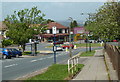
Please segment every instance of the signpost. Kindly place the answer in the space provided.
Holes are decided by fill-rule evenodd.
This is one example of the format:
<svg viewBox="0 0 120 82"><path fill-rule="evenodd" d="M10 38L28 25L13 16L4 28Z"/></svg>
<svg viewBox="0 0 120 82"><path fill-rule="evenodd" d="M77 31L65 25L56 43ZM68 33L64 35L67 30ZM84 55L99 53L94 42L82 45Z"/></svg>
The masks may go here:
<svg viewBox="0 0 120 82"><path fill-rule="evenodd" d="M52 27L52 32L54 35L53 42L54 40L53 52L54 50L54 64L56 64L56 43L55 45L56 39L55 37L56 33L56 27Z"/></svg>

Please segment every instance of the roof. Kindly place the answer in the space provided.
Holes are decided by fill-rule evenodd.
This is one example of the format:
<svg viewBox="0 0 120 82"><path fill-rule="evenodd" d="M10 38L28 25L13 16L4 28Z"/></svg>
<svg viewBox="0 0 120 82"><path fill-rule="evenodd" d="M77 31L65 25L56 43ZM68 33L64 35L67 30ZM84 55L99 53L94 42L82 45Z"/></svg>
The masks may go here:
<svg viewBox="0 0 120 82"><path fill-rule="evenodd" d="M67 29L69 27L66 27L56 22L51 22L47 24L49 26L46 28L51 29L53 29L51 28L55 26L57 29Z"/></svg>
<svg viewBox="0 0 120 82"><path fill-rule="evenodd" d="M2 22L0 22L0 30L6 30L7 28L7 26Z"/></svg>

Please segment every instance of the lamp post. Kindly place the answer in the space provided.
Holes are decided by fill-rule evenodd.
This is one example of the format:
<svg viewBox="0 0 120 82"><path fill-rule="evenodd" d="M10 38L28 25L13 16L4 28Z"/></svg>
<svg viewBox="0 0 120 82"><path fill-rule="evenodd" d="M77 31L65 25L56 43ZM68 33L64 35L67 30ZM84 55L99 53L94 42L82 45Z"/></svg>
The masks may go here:
<svg viewBox="0 0 120 82"><path fill-rule="evenodd" d="M87 41L89 44L89 50L91 53L91 42L89 40L88 34L86 33L87 38L86 39L86 53L88 51L87 46ZM89 16L88 19L90 22L90 15L94 13L81 13L81 15L88 15Z"/></svg>
<svg viewBox="0 0 120 82"><path fill-rule="evenodd" d="M91 36L89 31L88 38L89 46L89 50L91 53L91 41L89 41L89 37Z"/></svg>
<svg viewBox="0 0 120 82"><path fill-rule="evenodd" d="M72 57L72 53L71 42L71 27L69 25L69 44L70 48L69 51L70 59ZM71 20L73 22L72 16L71 18L70 16L68 20Z"/></svg>
<svg viewBox="0 0 120 82"><path fill-rule="evenodd" d="M88 51L88 47L87 49L88 45L87 43L88 41L88 35L86 33L86 42L85 40L86 44L86 52Z"/></svg>
<svg viewBox="0 0 120 82"><path fill-rule="evenodd" d="M56 27L52 27L52 31L54 35L53 42L54 40L53 52L54 50L54 64L56 64L56 42L55 44L56 40L55 36L56 34Z"/></svg>

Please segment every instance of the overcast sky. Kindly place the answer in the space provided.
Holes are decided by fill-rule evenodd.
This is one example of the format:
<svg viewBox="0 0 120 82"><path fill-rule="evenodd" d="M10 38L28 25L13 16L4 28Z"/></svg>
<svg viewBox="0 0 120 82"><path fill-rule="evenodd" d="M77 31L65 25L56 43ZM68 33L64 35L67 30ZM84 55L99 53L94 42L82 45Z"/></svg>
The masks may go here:
<svg viewBox="0 0 120 82"><path fill-rule="evenodd" d="M3 2L105 2L109 0L107 0L0 0Z"/></svg>
<svg viewBox="0 0 120 82"><path fill-rule="evenodd" d="M0 15L1 16L2 14L2 19L1 17L0 20L4 20L4 18L8 15L14 14L12 13L15 11L16 11L27 8L29 9L35 6L37 6L40 11L41 9L42 13L46 14L45 18L48 19L52 19L58 21L65 21L70 17L71 17L76 20L81 21L79 20L84 20L89 16L85 15L80 15L80 13L95 13L97 9L98 9L103 5L105 1L108 1L106 0L2 0L2 4L0 2L0 5L2 5L2 8L1 7L0 9L2 9L2 12Z"/></svg>

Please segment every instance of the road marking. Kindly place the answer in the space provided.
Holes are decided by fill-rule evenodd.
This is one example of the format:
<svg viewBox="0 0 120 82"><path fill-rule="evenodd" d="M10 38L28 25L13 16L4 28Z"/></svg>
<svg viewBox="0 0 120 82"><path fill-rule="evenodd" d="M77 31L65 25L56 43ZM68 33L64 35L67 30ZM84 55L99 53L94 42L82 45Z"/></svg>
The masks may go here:
<svg viewBox="0 0 120 82"><path fill-rule="evenodd" d="M6 68L18 65L19 64L12 64L10 65L3 67Z"/></svg>
<svg viewBox="0 0 120 82"><path fill-rule="evenodd" d="M45 58L41 58L36 60L32 60L29 62L36 62L37 61L47 59Z"/></svg>
<svg viewBox="0 0 120 82"><path fill-rule="evenodd" d="M49 56L51 57L46 57L49 58L53 58L53 56Z"/></svg>
<svg viewBox="0 0 120 82"><path fill-rule="evenodd" d="M36 62L38 60L31 60L33 61L29 61L32 62Z"/></svg>

